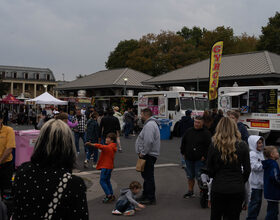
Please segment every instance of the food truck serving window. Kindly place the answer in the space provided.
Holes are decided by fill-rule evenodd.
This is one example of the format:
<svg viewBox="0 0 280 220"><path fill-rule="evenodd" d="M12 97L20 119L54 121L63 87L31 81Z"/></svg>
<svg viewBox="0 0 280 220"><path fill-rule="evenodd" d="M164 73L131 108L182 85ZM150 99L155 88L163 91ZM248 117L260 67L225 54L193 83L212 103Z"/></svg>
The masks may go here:
<svg viewBox="0 0 280 220"><path fill-rule="evenodd" d="M171 111L175 111L176 109L176 98L168 98L168 110Z"/></svg>
<svg viewBox="0 0 280 220"><path fill-rule="evenodd" d="M180 99L181 105L181 109L184 110L193 110L194 108L194 102L192 97L181 97Z"/></svg>
<svg viewBox="0 0 280 220"><path fill-rule="evenodd" d="M262 89L258 90L250 90L249 93L249 104L250 112L255 113L277 113L277 98L278 90L276 89Z"/></svg>

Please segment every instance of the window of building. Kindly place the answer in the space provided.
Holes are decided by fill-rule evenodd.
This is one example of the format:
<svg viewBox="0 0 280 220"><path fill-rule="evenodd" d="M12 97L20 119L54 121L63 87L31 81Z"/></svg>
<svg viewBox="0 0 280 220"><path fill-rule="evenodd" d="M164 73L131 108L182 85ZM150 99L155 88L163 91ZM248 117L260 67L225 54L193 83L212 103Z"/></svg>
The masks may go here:
<svg viewBox="0 0 280 220"><path fill-rule="evenodd" d="M18 84L14 83L13 85L13 89L17 89L18 88Z"/></svg>
<svg viewBox="0 0 280 220"><path fill-rule="evenodd" d="M2 77L0 78L4 79L6 74L5 74L4 70L1 75Z"/></svg>
<svg viewBox="0 0 280 220"><path fill-rule="evenodd" d="M48 73L46 79L49 80L50 80L50 75Z"/></svg>
<svg viewBox="0 0 280 220"><path fill-rule="evenodd" d="M29 90L29 84L25 84L25 90Z"/></svg>
<svg viewBox="0 0 280 220"><path fill-rule="evenodd" d="M17 78L17 72L14 72L13 75L14 77L12 78Z"/></svg>
<svg viewBox="0 0 280 220"><path fill-rule="evenodd" d="M24 73L24 79L28 79L28 73Z"/></svg>
<svg viewBox="0 0 280 220"><path fill-rule="evenodd" d="M39 73L36 73L36 80L39 80Z"/></svg>

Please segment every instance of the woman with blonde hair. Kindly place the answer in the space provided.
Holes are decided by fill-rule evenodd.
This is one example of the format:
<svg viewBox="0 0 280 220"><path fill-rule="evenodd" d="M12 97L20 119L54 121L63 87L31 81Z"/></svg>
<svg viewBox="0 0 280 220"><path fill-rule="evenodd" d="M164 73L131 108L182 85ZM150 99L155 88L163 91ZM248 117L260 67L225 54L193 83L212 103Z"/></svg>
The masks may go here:
<svg viewBox="0 0 280 220"><path fill-rule="evenodd" d="M30 161L23 164L19 167L16 174L14 183L15 203L15 207L12 220L27 219L32 220L43 219L56 220L76 219L89 220L85 184L82 178L71 174L76 161L76 152L73 135L68 125L60 119L52 119L45 123L41 130L35 145L33 154Z"/></svg>
<svg viewBox="0 0 280 220"><path fill-rule="evenodd" d="M247 144L241 140L241 135L235 122L231 119L227 117L223 117L217 126L215 135L213 137L212 143L209 149L208 156L207 167L209 174L213 179L211 191L211 220L219 220L223 217L229 220L238 220L242 209L242 204L244 200L245 183L247 182L251 170L250 165L249 150Z"/></svg>

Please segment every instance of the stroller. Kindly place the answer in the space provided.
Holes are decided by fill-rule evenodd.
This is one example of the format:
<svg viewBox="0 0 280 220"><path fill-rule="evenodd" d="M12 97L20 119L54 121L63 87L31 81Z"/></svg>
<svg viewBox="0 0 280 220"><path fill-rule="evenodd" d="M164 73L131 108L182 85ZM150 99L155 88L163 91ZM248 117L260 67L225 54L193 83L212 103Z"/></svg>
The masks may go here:
<svg viewBox="0 0 280 220"><path fill-rule="evenodd" d="M207 173L207 169L205 168L201 168L201 174L199 179L198 180L198 185L200 189L200 204L202 208L207 208L208 206L208 200L210 200L210 198L211 184L213 179L208 177Z"/></svg>

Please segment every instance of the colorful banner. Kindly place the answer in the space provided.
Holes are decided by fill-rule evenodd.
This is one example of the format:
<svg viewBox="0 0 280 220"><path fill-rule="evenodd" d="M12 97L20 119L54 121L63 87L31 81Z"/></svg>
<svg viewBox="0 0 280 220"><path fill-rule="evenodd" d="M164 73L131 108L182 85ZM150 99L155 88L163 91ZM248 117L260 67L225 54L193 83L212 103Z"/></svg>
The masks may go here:
<svg viewBox="0 0 280 220"><path fill-rule="evenodd" d="M209 78L209 101L217 99L218 95L218 87L219 77L220 67L222 55L223 45L223 41L219 41L214 44L211 51L210 63Z"/></svg>

